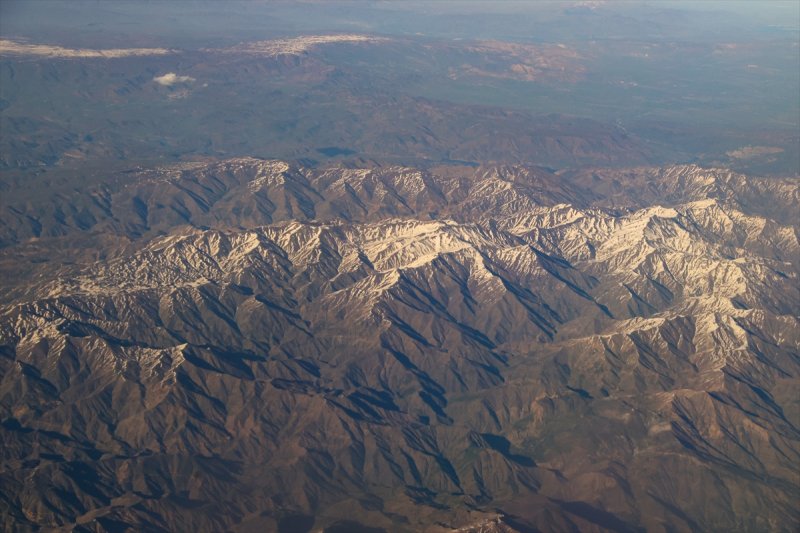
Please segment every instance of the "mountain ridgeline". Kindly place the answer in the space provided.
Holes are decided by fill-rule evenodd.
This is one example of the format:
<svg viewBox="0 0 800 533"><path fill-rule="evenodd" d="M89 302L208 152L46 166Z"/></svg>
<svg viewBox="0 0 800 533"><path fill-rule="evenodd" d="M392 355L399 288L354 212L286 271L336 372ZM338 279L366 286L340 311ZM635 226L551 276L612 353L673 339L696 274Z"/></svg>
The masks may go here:
<svg viewBox="0 0 800 533"><path fill-rule="evenodd" d="M7 187L0 202L0 511L11 530L142 531L665 531L792 531L800 520L800 397L800 304L799 179L755 177L692 165L560 171L521 165L404 167L365 161L315 167L296 162L240 158L86 174L81 186L54 171Z"/></svg>

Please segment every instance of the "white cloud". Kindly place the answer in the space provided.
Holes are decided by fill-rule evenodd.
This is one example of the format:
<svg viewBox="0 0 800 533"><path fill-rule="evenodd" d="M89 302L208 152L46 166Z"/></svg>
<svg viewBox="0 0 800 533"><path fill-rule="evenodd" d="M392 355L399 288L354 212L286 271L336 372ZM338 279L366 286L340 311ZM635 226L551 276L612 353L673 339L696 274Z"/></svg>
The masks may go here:
<svg viewBox="0 0 800 533"><path fill-rule="evenodd" d="M188 76L178 76L175 72L170 72L160 76L154 77L153 80L157 83L164 86L170 86L183 83L189 83L195 81L195 78Z"/></svg>

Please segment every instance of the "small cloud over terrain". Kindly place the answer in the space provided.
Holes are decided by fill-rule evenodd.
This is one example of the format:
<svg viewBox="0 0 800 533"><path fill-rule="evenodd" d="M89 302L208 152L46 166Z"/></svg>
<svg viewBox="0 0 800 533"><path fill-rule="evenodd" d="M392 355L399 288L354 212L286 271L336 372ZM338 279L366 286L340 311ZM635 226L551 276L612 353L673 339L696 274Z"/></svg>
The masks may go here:
<svg viewBox="0 0 800 533"><path fill-rule="evenodd" d="M154 77L153 80L157 83L164 86L172 86L178 84L194 82L195 78L188 76L180 76L173 72L169 72L161 76Z"/></svg>

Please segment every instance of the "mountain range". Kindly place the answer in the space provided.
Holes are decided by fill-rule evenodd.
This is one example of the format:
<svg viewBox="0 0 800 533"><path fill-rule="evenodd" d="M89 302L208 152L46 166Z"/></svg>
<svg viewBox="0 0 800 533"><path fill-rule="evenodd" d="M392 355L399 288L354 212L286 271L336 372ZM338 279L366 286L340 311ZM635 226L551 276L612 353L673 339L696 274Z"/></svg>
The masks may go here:
<svg viewBox="0 0 800 533"><path fill-rule="evenodd" d="M191 163L85 172L81 185L56 171L6 185L0 204L0 440L0 512L11 530L401 531L791 531L800 522L800 398L800 304L799 179L763 178L693 165L557 170L527 165L443 165L414 168L356 159L322 165L299 161L206 158Z"/></svg>

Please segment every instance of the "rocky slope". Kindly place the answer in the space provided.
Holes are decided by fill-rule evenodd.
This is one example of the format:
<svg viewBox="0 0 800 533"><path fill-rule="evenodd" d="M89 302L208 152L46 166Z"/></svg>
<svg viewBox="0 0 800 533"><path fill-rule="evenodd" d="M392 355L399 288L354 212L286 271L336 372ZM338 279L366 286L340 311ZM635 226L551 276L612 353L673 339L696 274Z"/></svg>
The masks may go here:
<svg viewBox="0 0 800 533"><path fill-rule="evenodd" d="M563 172L520 166L413 168L376 166L310 168L282 161L239 159L102 176L80 188L55 181L46 195L18 185L4 201L0 230L3 305L0 309L1 510L10 529L308 531L532 530L555 531L790 531L798 526L800 415L797 387L800 374L798 180L762 179L692 166Z"/></svg>

